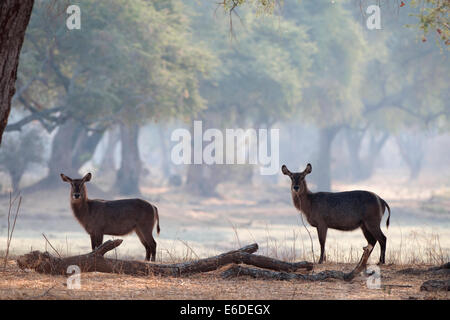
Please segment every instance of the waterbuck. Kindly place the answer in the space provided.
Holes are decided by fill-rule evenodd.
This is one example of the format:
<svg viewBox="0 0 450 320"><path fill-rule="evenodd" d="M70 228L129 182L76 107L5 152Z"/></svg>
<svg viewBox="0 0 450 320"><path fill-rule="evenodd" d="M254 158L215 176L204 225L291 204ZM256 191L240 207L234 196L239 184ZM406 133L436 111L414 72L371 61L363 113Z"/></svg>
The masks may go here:
<svg viewBox="0 0 450 320"><path fill-rule="evenodd" d="M346 231L354 230L360 227L369 244L374 247L378 240L381 247L381 252L379 264L385 264L386 237L381 230L380 224L386 207L389 211L389 215L386 223L387 228L389 226L390 214L390 209L387 203L380 197L374 193L360 190L334 193L330 192L320 192L314 193L309 190L306 183L305 178L312 170L312 165L308 163L304 171L294 173L289 171L284 164L281 169L283 174L291 177L291 192L294 206L304 214L310 225L317 228L318 236L321 248L321 252L319 264L326 260L325 255L325 243L328 228Z"/></svg>
<svg viewBox="0 0 450 320"><path fill-rule="evenodd" d="M91 180L92 174L88 173L81 179L72 179L61 173L62 180L71 184L70 201L71 207L74 214L77 219L91 237L91 246L93 250L102 244L104 235L125 235L135 231L146 250L146 260L150 260L155 261L156 251L156 243L152 234L155 222L157 222L157 233L160 234L159 217L157 207L144 200L138 199L127 199L110 201L102 200L94 200L88 199L87 190L85 183Z"/></svg>

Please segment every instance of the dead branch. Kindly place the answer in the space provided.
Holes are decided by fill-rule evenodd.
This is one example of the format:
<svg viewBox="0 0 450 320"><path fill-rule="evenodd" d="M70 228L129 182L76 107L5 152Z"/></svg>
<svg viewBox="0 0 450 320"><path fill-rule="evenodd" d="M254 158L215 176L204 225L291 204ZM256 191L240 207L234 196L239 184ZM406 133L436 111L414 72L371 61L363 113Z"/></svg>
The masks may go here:
<svg viewBox="0 0 450 320"><path fill-rule="evenodd" d="M48 239L45 235L46 234L42 233L43 236L46 241L50 246L57 254L61 259L61 256L57 250L56 250Z"/></svg>
<svg viewBox="0 0 450 320"><path fill-rule="evenodd" d="M450 280L428 280L423 283L420 288L420 291L450 291Z"/></svg>
<svg viewBox="0 0 450 320"><path fill-rule="evenodd" d="M413 268L408 268L397 271L397 273L404 274L416 275L420 275L425 273L444 274L449 274L450 270L450 261L446 263L439 266L436 266L425 269Z"/></svg>
<svg viewBox="0 0 450 320"><path fill-rule="evenodd" d="M241 253L241 259L242 263L255 266L262 268L274 270L279 271L294 272L300 269L305 269L309 271L313 269L313 263L305 261L291 263L271 258L265 256L245 253Z"/></svg>
<svg viewBox="0 0 450 320"><path fill-rule="evenodd" d="M450 262L449 262L442 264L443 265L428 268L428 271L432 271L445 270L450 270Z"/></svg>
<svg viewBox="0 0 450 320"><path fill-rule="evenodd" d="M295 280L318 281L322 281L328 279L336 279L348 281L352 280L359 273L366 268L367 261L373 248L370 244L363 248L364 252L358 264L351 272L347 273L341 272L343 271L327 270L314 274L301 274L285 272L277 272L234 265L222 273L222 277L226 279L228 278L240 276L250 276L257 279L278 280Z"/></svg>
<svg viewBox="0 0 450 320"><path fill-rule="evenodd" d="M50 292L52 289L56 287L56 285L54 285L48 289L41 294L36 296L32 296L25 298L28 300L33 300L38 299L44 297L48 295L51 295Z"/></svg>
<svg viewBox="0 0 450 320"><path fill-rule="evenodd" d="M279 271L295 271L302 268L311 270L313 265L307 261L292 263L286 262L263 256L252 254L258 250L258 245L254 244L232 251L204 259L181 263L169 264L159 264L136 261L128 261L115 259L105 258L104 254L120 245L123 241L119 239L112 241L107 241L91 253L82 255L63 258L59 257L55 257L46 252L34 251L28 254L22 256L16 261L21 269L33 269L40 273L55 274L66 274L67 268L71 265L76 265L80 268L81 272L91 272L120 273L135 275L150 275L179 276L215 270L225 265L234 263L238 264L243 263L256 266L262 268L266 268Z"/></svg>

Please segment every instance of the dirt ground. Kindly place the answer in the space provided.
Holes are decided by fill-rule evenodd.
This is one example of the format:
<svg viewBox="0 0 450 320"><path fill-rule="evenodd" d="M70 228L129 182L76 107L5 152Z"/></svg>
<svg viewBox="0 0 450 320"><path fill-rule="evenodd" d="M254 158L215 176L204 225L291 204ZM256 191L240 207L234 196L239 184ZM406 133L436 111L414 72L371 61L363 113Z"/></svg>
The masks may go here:
<svg viewBox="0 0 450 320"><path fill-rule="evenodd" d="M19 269L14 260L10 260L7 267L6 271L0 271L0 299L133 299L191 299L195 300L220 299L242 300L247 299L280 299L285 300L292 299L296 300L301 299L450 299L450 292L432 292L420 291L420 286L424 281L432 279L449 279L450 274L435 275L427 273L419 275L402 274L397 271L408 267L427 268L423 265L405 266L387 265L381 267L381 276L380 289L370 289L367 285L367 278L362 274L349 283L334 279L320 282L257 280L247 277L235 279L222 279L220 274L225 268L215 271L181 278L163 277L158 276L150 277L131 276L114 274L92 273L81 274L81 289L67 289L67 277L44 275L31 271L24 271ZM350 271L355 265L349 264L326 263L315 267L314 272L319 272L323 270L337 270Z"/></svg>

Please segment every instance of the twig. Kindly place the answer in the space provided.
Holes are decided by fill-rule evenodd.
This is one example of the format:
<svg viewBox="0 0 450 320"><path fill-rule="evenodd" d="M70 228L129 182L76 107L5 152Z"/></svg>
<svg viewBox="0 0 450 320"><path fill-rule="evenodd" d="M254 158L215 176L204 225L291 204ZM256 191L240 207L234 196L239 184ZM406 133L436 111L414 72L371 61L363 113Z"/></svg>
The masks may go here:
<svg viewBox="0 0 450 320"><path fill-rule="evenodd" d="M103 256L108 252L118 247L123 241L122 239L116 239L114 240L109 240L105 242L98 247L93 250L89 255Z"/></svg>
<svg viewBox="0 0 450 320"><path fill-rule="evenodd" d="M188 244L188 243L183 240L179 240L197 257L197 259L201 259L200 258L197 254Z"/></svg>
<svg viewBox="0 0 450 320"><path fill-rule="evenodd" d="M300 215L302 223L308 234L311 242L311 247L313 263L315 264L315 259L313 246L313 242L311 234L310 234L309 230L306 226L303 219L302 213L300 213Z"/></svg>
<svg viewBox="0 0 450 320"><path fill-rule="evenodd" d="M7 221L8 222L7 239L6 252L4 260L4 270L6 270L7 260L8 259L10 246L18 215L22 199L19 192L17 195L13 200L11 191L10 193L9 205ZM16 212L13 223L12 228L10 223L11 211L13 206L18 197L19 198L19 202L17 206Z"/></svg>
<svg viewBox="0 0 450 320"><path fill-rule="evenodd" d="M165 249L165 250L174 264L175 260L176 261L168 249Z"/></svg>
<svg viewBox="0 0 450 320"><path fill-rule="evenodd" d="M37 299L45 296L54 288L56 287L56 284L54 285L48 289L43 293L39 295L35 296L28 297L27 299L29 300L33 299Z"/></svg>
<svg viewBox="0 0 450 320"><path fill-rule="evenodd" d="M236 226L227 218L228 221L231 225L236 237L238 244L239 247L241 247L241 243L239 238Z"/></svg>
<svg viewBox="0 0 450 320"><path fill-rule="evenodd" d="M61 259L61 256L57 250L55 249L47 238L43 232L42 234L46 241L50 246L58 255Z"/></svg>
<svg viewBox="0 0 450 320"><path fill-rule="evenodd" d="M406 288L410 288L413 286L409 285L405 285L391 284L385 284L380 286L383 288L389 288L393 287Z"/></svg>

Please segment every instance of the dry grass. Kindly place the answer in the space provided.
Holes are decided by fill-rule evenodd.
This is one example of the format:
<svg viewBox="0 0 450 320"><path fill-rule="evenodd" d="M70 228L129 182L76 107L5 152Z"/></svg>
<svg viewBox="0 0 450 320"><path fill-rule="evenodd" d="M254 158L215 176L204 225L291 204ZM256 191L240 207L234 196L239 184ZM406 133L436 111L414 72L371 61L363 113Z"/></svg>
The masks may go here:
<svg viewBox="0 0 450 320"><path fill-rule="evenodd" d="M4 264L3 266L5 270L6 268L7 260L9 255L10 247L17 219L19 212L22 199L22 198L19 193L13 198L11 192L9 195L9 203L7 219L7 226L6 250L4 258ZM18 198L19 198L19 200L16 207L16 212L13 221L11 226L11 214L15 203Z"/></svg>
<svg viewBox="0 0 450 320"><path fill-rule="evenodd" d="M246 278L227 280L221 279L220 274L221 270L182 278L162 277L140 277L114 274L92 273L86 273L81 275L81 290L69 290L66 285L66 277L44 275L31 271L24 271L19 269L14 260L9 260L6 271L0 272L0 299L153 299L303 299L449 299L449 292L420 292L419 287L425 281L431 279L445 279L445 275L433 276L425 274L419 275L403 275L395 272L408 266L387 265L381 267L381 289L367 289L366 278L361 276L348 283L336 280L317 282L293 281L268 281ZM317 267L315 273L325 269L342 270L350 270L354 265L347 264L326 263ZM412 287L398 287L394 285L408 285Z"/></svg>

